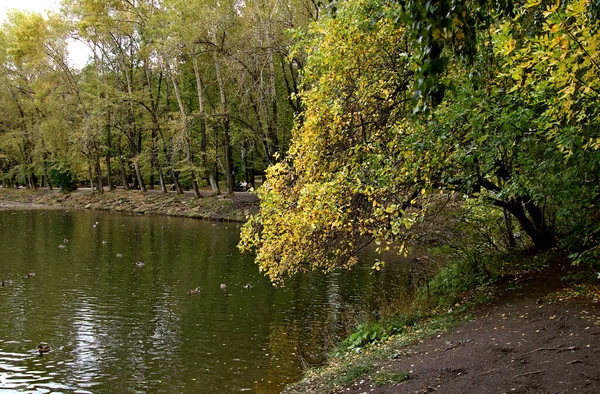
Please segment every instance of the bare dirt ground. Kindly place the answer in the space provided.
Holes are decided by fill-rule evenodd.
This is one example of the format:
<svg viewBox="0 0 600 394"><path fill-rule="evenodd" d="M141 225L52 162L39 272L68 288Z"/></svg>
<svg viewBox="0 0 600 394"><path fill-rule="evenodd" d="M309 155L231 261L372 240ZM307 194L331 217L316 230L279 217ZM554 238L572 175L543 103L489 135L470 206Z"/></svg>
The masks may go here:
<svg viewBox="0 0 600 394"><path fill-rule="evenodd" d="M408 372L408 378L405 382L384 386L376 386L370 378L366 377L341 391L345 393L600 393L600 288L594 286L592 293L585 297L575 296L567 291L555 291L562 284L546 277L534 277L525 282L520 288L508 291L502 298L479 312L474 320L442 334L434 336L401 351L396 359L383 360L378 363L376 370L384 372Z"/></svg>

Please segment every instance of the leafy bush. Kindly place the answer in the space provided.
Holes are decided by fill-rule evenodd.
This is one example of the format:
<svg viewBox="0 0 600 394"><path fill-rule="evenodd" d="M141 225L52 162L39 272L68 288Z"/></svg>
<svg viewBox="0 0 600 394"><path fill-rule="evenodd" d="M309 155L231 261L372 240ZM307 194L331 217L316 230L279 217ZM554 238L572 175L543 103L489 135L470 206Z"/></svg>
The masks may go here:
<svg viewBox="0 0 600 394"><path fill-rule="evenodd" d="M343 343L350 349L355 349L380 340L385 340L388 336L386 332L383 327L379 324L358 324L354 333L349 336Z"/></svg>
<svg viewBox="0 0 600 394"><path fill-rule="evenodd" d="M55 186L59 187L61 192L69 192L75 190L77 187L75 177L68 167L61 164L55 164L49 172L49 174L51 181Z"/></svg>
<svg viewBox="0 0 600 394"><path fill-rule="evenodd" d="M387 324L383 323L366 323L358 324L355 330L344 342L345 347L349 349L356 349L375 342L387 340L391 335L395 335L404 332L406 328L414 325L419 321L420 316L413 314L402 314L394 319L393 321Z"/></svg>
<svg viewBox="0 0 600 394"><path fill-rule="evenodd" d="M387 333L390 335L394 335L399 334L405 331L409 327L413 326L422 318L417 314L414 313L410 314L403 314L398 317L391 323L387 327Z"/></svg>

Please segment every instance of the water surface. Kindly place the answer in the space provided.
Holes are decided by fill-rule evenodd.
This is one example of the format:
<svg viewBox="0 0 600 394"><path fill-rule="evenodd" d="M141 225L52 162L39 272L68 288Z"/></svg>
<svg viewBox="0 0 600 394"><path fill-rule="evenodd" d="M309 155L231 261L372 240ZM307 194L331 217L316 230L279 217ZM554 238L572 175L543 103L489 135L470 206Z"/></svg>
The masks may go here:
<svg viewBox="0 0 600 394"><path fill-rule="evenodd" d="M321 361L322 350L338 339L340 323L348 319L350 311L374 308L382 294L391 294L407 286L401 265L394 265L373 276L368 260L351 272L300 276L289 282L285 288L275 288L259 272L251 257L240 255L235 247L239 238L239 225L168 217L147 217L89 211L0 211L0 279L12 279L12 284L0 288L0 392L22 392L223 393L240 392L277 393L286 384L299 378L303 364ZM42 341L50 344L52 351L41 358L37 353L37 344ZM187 290L201 287L201 294L189 296ZM141 268L134 264L138 261L145 262ZM26 273L36 273L28 279Z"/></svg>

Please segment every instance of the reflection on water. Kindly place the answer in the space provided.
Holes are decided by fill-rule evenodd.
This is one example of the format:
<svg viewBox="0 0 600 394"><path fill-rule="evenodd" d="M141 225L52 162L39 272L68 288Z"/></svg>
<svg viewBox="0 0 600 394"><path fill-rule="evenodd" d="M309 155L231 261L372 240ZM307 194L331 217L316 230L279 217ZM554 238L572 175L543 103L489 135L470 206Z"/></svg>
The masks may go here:
<svg viewBox="0 0 600 394"><path fill-rule="evenodd" d="M345 311L350 307L373 308L379 296L407 286L399 264L372 276L367 264L350 272L299 276L282 289L276 289L259 273L250 256L241 256L235 247L239 237L239 225L162 217L139 217L97 212L27 211L0 211L0 279L12 279L12 284L0 288L0 392L165 392L205 393L246 391L272 394L300 376L302 362L315 363L321 360L323 350L338 339ZM42 357L37 354L38 342L49 342L52 351ZM202 288L199 295L188 296L187 289ZM135 261L144 261L144 267L137 267ZM25 277L28 272L36 273L32 278Z"/></svg>

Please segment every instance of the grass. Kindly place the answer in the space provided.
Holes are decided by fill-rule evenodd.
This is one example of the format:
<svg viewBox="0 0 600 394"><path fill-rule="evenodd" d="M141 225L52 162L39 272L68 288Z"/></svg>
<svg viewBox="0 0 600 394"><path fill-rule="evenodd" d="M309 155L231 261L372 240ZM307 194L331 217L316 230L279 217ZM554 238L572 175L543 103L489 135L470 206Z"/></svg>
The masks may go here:
<svg viewBox="0 0 600 394"><path fill-rule="evenodd" d="M409 377L408 373L404 372L388 372L380 371L375 373L371 377L372 381L376 386L391 385L400 383L406 381Z"/></svg>
<svg viewBox="0 0 600 394"><path fill-rule="evenodd" d="M378 384L382 385L399 383L408 379L408 375L401 372L389 372L375 371L379 360L397 358L404 348L434 334L445 331L461 323L471 319L471 315L464 309L458 309L450 312L435 314L423 319L415 324L406 328L402 333L390 336L385 340L374 343L364 348L357 349L339 348L331 352L328 363L324 367L309 370L302 381L286 387L284 393L293 394L308 393L323 394L337 391L362 377L368 377Z"/></svg>
<svg viewBox="0 0 600 394"><path fill-rule="evenodd" d="M352 382L359 377L369 373L373 370L375 366L372 360L367 359L350 366L346 372L337 379L336 384L337 385L343 386Z"/></svg>
<svg viewBox="0 0 600 394"><path fill-rule="evenodd" d="M292 394L307 393L329 393L338 391L350 385L358 379L369 379L376 385L387 385L400 383L408 379L409 375L403 372L377 371L377 366L381 361L402 356L407 347L425 338L445 331L471 319L475 308L496 299L501 291L518 285L519 279L541 271L550 264L554 264L563 259L563 255L556 250L540 254L529 253L498 256L480 261L481 267L457 263L448 265L433 278L429 285L429 292L422 291L412 304L402 314L386 318L385 321L369 322L358 325L356 332L349 336L339 348L330 353L327 364L319 368L309 370L302 381L286 387L284 393ZM571 291L570 295L598 297L600 293L597 287L576 288ZM475 275L477 279L473 280L466 277Z"/></svg>

